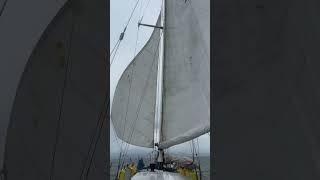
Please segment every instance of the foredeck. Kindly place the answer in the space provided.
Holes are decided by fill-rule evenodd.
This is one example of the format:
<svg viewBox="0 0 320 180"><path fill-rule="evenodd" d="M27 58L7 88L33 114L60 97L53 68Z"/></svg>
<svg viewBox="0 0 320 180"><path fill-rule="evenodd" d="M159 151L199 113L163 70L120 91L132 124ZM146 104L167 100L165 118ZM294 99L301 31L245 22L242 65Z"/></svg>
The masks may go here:
<svg viewBox="0 0 320 180"><path fill-rule="evenodd" d="M178 173L174 173L170 172L162 171L155 170L154 172L147 171L143 172L138 172L134 177L133 175L132 180L190 180L190 178L183 176L182 175Z"/></svg>

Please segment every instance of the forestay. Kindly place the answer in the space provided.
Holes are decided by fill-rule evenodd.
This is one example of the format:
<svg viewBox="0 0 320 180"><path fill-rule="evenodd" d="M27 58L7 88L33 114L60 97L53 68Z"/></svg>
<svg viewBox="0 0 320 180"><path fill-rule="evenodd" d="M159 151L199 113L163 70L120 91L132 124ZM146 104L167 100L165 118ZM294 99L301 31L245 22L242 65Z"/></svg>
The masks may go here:
<svg viewBox="0 0 320 180"><path fill-rule="evenodd" d="M174 1L166 1L165 8L165 38L164 47L165 49L163 75L163 92L162 127L162 140L159 144L163 149L190 140L210 131L210 112L210 105L209 101L210 97L209 89L210 85L209 76L210 72L209 41L210 37L209 32L209 28L210 0L199 0L195 1L187 0L176 0Z"/></svg>
<svg viewBox="0 0 320 180"><path fill-rule="evenodd" d="M157 69L159 53L160 29L155 28L150 38L146 44L129 65L122 75L116 88L113 101L111 117L115 131L118 137L124 141L130 144L139 146L152 148L154 144L155 107L156 93ZM160 19L159 17L158 20L157 25L159 25Z"/></svg>

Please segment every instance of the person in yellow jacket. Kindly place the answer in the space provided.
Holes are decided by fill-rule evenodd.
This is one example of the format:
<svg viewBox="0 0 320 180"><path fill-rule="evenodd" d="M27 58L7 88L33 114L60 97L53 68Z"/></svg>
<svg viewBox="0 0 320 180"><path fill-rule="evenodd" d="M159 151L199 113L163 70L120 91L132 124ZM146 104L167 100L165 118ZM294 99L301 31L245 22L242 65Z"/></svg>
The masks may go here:
<svg viewBox="0 0 320 180"><path fill-rule="evenodd" d="M124 180L125 178L125 169L123 168L119 171L118 178L120 180Z"/></svg>
<svg viewBox="0 0 320 180"><path fill-rule="evenodd" d="M192 169L194 170L188 170L187 176L191 178L191 180L197 180L198 179L197 176L196 170Z"/></svg>
<svg viewBox="0 0 320 180"><path fill-rule="evenodd" d="M195 170L190 170L186 168L182 167L178 167L180 168L177 168L177 172L184 176L192 178L190 179L193 180L197 180L198 178L197 179L197 174Z"/></svg>
<svg viewBox="0 0 320 180"><path fill-rule="evenodd" d="M178 173L182 174L182 168L180 167L178 167L177 170Z"/></svg>
<svg viewBox="0 0 320 180"><path fill-rule="evenodd" d="M185 175L186 177L190 177L190 173L189 169L185 169Z"/></svg>
<svg viewBox="0 0 320 180"><path fill-rule="evenodd" d="M129 166L127 163L120 171L119 174L118 178L120 179L118 180L129 180L131 179L131 175L130 171Z"/></svg>
<svg viewBox="0 0 320 180"><path fill-rule="evenodd" d="M186 176L186 171L184 167L180 167L178 168L177 169L177 173L178 171L181 175Z"/></svg>
<svg viewBox="0 0 320 180"><path fill-rule="evenodd" d="M131 177L135 175L137 171L137 169L133 163L130 165L129 164L129 168L131 175Z"/></svg>

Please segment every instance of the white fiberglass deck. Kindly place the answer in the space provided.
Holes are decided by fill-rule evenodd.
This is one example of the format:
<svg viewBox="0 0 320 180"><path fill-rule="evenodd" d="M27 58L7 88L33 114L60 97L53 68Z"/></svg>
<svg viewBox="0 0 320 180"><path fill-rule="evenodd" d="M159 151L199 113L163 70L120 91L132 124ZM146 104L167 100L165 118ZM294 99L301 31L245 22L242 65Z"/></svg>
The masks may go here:
<svg viewBox="0 0 320 180"><path fill-rule="evenodd" d="M180 175L182 174L169 172L163 171L159 171L155 170L155 172L146 171L144 172L139 172L134 176L130 179L133 180L190 180L190 178Z"/></svg>

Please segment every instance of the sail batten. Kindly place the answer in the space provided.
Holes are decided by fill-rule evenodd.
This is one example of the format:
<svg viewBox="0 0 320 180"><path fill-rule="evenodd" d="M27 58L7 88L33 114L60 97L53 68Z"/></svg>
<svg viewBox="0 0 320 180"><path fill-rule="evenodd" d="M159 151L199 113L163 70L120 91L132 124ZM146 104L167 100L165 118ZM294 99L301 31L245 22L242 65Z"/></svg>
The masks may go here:
<svg viewBox="0 0 320 180"><path fill-rule="evenodd" d="M154 142L155 115L157 78L157 69L159 53L160 29L155 28L150 38L146 44L138 54L132 61L122 75L115 90L111 114L111 119L117 136L122 140L130 144L138 146L153 148ZM158 26L161 18L159 16L157 23Z"/></svg>
<svg viewBox="0 0 320 180"><path fill-rule="evenodd" d="M163 72L163 86L162 109L162 123L160 147L165 148L191 140L210 131L210 105L209 101L210 97L210 83L209 79L210 69L209 41L210 37L209 32L209 15L210 0L205 0L193 1L177 0L175 1L166 1L165 10L166 15L165 25L165 29L164 51L165 49Z"/></svg>

